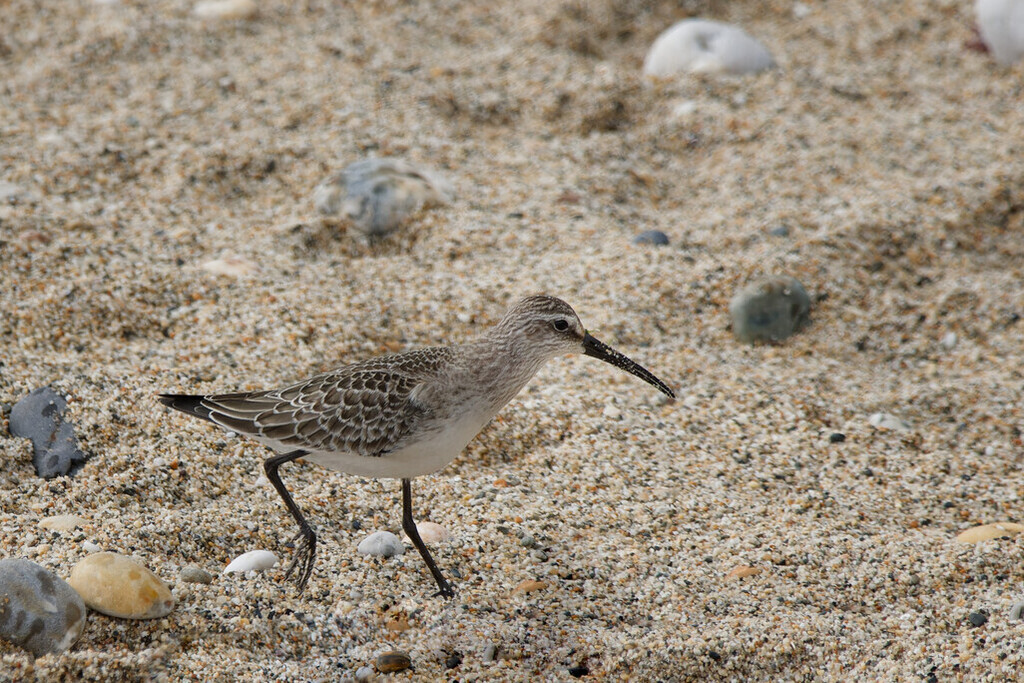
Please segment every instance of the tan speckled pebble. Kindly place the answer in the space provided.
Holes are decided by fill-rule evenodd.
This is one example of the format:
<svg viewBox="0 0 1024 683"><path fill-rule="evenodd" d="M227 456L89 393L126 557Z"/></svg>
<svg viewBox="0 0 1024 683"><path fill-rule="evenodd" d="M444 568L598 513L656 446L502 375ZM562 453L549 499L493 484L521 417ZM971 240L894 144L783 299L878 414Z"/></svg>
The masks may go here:
<svg viewBox="0 0 1024 683"><path fill-rule="evenodd" d="M545 588L549 585L546 581L528 580L523 580L513 591L513 595L518 594L531 592Z"/></svg>
<svg viewBox="0 0 1024 683"><path fill-rule="evenodd" d="M131 619L151 619L167 615L174 606L174 599L167 585L148 569L127 557L110 552L103 552L88 556L79 562L72 571L69 582L89 608L110 616Z"/></svg>
<svg viewBox="0 0 1024 683"><path fill-rule="evenodd" d="M760 573L762 569L755 567L742 565L736 567L727 573L725 577L728 580L733 580L740 579L756 575Z"/></svg>
<svg viewBox="0 0 1024 683"><path fill-rule="evenodd" d="M957 535L956 540L963 543L978 543L982 541L998 538L1014 536L1024 530L1024 525L1010 522L995 523L977 526L969 528L961 532Z"/></svg>
<svg viewBox="0 0 1024 683"><path fill-rule="evenodd" d="M65 515L57 515L45 518L39 521L39 526L50 531L69 531L78 528L87 523L86 519L70 514Z"/></svg>

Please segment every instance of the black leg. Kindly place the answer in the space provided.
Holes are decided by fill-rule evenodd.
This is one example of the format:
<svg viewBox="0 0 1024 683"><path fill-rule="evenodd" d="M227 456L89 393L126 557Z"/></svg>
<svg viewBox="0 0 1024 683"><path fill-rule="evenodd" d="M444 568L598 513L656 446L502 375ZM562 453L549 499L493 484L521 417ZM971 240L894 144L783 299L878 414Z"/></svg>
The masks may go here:
<svg viewBox="0 0 1024 683"><path fill-rule="evenodd" d="M283 500L289 512L299 525L299 531L293 539L296 543L292 561L285 576L286 581L298 567L299 571L297 575L299 594L303 591L310 577L314 565L316 548L316 534L306 520L281 480L277 470L281 465L290 462L307 455L307 451L297 450L267 458L264 462L264 468L268 478Z"/></svg>
<svg viewBox="0 0 1024 683"><path fill-rule="evenodd" d="M438 594L450 599L455 595L451 586L442 574L419 535L413 516L411 497L411 484L410 479L402 479L403 519L403 529L418 550L433 576L440 590Z"/></svg>

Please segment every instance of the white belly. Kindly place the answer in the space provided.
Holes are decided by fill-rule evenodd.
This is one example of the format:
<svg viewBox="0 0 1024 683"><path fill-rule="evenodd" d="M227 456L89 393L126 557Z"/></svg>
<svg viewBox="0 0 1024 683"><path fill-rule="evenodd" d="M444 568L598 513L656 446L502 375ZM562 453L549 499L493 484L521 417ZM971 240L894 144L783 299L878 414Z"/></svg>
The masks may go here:
<svg viewBox="0 0 1024 683"><path fill-rule="evenodd" d="M312 452L304 458L327 468L369 478L411 478L435 472L441 469L453 460L480 431L493 415L466 415L446 429L428 434L425 438L398 450L376 457L363 456L351 453Z"/></svg>

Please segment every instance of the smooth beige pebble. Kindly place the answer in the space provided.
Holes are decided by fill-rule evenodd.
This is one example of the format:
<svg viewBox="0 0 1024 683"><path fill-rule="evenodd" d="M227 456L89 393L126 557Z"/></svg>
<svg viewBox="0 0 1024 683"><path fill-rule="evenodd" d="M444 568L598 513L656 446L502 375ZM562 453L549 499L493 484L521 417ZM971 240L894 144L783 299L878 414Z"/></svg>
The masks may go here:
<svg viewBox="0 0 1024 683"><path fill-rule="evenodd" d="M174 607L174 599L168 586L151 571L129 558L112 552L101 552L90 555L79 562L72 571L69 582L89 608L110 616L129 619L148 619L166 616Z"/></svg>

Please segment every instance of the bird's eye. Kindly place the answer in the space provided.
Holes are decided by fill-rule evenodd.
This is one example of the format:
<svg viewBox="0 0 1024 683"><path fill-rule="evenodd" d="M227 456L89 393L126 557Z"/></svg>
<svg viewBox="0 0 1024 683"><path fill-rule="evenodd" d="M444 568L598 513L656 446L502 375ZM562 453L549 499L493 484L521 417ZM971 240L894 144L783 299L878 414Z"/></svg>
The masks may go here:
<svg viewBox="0 0 1024 683"><path fill-rule="evenodd" d="M569 328L569 324L566 320L562 319L557 319L552 323L555 330L560 332L564 332Z"/></svg>

